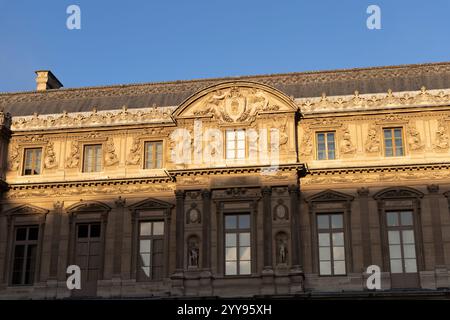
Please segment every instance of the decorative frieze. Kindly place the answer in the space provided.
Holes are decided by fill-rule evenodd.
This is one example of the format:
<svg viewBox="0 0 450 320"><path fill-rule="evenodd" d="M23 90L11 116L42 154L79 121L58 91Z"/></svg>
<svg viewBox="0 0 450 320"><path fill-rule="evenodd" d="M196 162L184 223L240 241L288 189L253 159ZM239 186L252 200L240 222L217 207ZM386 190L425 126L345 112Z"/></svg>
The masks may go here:
<svg viewBox="0 0 450 320"><path fill-rule="evenodd" d="M124 125L172 123L171 114L175 107L158 107L154 106L149 108L134 109L128 110L125 105L121 110L97 111L95 106L91 112L78 112L70 113L64 112L60 114L40 115L36 113L30 116L13 117L12 120L11 130L16 131L47 130L71 128L100 127L105 126Z"/></svg>
<svg viewBox="0 0 450 320"><path fill-rule="evenodd" d="M360 95L357 90L353 95L327 97L324 93L321 97L296 99L296 102L299 106L302 113L306 114L335 112L358 111L363 110L368 111L386 109L391 109L408 107L439 106L448 105L450 98L450 89L440 90L427 90L424 86L418 91L401 92L394 94L391 89L385 94L366 94Z"/></svg>

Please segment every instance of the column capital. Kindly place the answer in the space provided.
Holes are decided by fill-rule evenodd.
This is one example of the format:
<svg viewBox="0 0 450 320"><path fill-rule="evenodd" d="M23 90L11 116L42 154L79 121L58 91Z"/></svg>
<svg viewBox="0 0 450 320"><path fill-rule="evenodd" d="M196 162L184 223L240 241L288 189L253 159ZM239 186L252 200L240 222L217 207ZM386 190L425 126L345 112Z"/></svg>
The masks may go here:
<svg viewBox="0 0 450 320"><path fill-rule="evenodd" d="M263 186L261 189L261 193L263 197L266 197L271 195L272 193L272 188L268 186Z"/></svg>
<svg viewBox="0 0 450 320"><path fill-rule="evenodd" d="M185 197L185 191L183 190L176 190L175 193L176 200L183 200Z"/></svg>

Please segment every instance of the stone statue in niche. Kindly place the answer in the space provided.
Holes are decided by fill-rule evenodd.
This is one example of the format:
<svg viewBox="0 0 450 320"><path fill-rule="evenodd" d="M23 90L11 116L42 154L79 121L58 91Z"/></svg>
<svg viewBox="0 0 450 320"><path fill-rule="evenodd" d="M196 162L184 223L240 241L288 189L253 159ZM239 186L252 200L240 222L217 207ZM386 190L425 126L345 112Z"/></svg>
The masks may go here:
<svg viewBox="0 0 450 320"><path fill-rule="evenodd" d="M199 210L197 209L197 205L196 203L192 203L187 215L187 223L190 224L200 223L201 221L201 216Z"/></svg>
<svg viewBox="0 0 450 320"><path fill-rule="evenodd" d="M199 252L198 239L195 237L191 237L188 243L188 267L193 268L198 268L199 264Z"/></svg>
<svg viewBox="0 0 450 320"><path fill-rule="evenodd" d="M276 239L277 243L277 264L279 265L283 265L287 264L288 249L287 244L287 235L283 232L282 232L277 235Z"/></svg>
<svg viewBox="0 0 450 320"><path fill-rule="evenodd" d="M56 156L54 151L54 147L53 142L49 142L46 148L44 163L44 167L47 169L52 169L57 167Z"/></svg>

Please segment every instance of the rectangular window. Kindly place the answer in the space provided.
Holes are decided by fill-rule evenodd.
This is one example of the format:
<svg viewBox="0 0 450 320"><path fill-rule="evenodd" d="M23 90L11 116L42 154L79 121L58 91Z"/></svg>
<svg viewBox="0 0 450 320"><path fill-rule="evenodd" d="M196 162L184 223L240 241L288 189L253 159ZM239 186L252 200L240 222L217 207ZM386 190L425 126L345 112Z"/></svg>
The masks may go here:
<svg viewBox="0 0 450 320"><path fill-rule="evenodd" d="M84 163L83 172L100 172L102 169L102 147L101 143L96 145L85 145L84 148Z"/></svg>
<svg viewBox="0 0 450 320"><path fill-rule="evenodd" d="M145 169L157 169L162 168L163 150L163 145L161 141L157 141L159 142L145 142Z"/></svg>
<svg viewBox="0 0 450 320"><path fill-rule="evenodd" d="M343 214L319 214L317 217L318 243L319 261L319 267L320 275L346 275L345 256L344 233L343 218Z"/></svg>
<svg viewBox="0 0 450 320"><path fill-rule="evenodd" d="M41 172L41 166L42 148L28 148L26 149L25 150L24 162L23 171L23 175L39 175Z"/></svg>
<svg viewBox="0 0 450 320"><path fill-rule="evenodd" d="M245 159L246 153L245 130L241 129L234 130L226 130L226 159Z"/></svg>
<svg viewBox="0 0 450 320"><path fill-rule="evenodd" d="M12 272L12 285L32 285L34 281L37 253L38 240L39 230L38 226L29 226L27 227L19 227L15 229L14 254Z"/></svg>
<svg viewBox="0 0 450 320"><path fill-rule="evenodd" d="M413 216L412 211L400 211L398 212L386 212L386 216L388 236L389 252L391 273L417 273L417 266L415 242Z"/></svg>
<svg viewBox="0 0 450 320"><path fill-rule="evenodd" d="M404 154L403 139L402 128L384 128L383 130L384 134L384 138L385 156L388 157L399 156L403 156Z"/></svg>
<svg viewBox="0 0 450 320"><path fill-rule="evenodd" d="M139 233L138 256L138 278L140 281L159 280L163 278L164 262L164 221L146 221L139 224Z"/></svg>
<svg viewBox="0 0 450 320"><path fill-rule="evenodd" d="M225 275L247 275L251 274L251 243L250 214L234 214L232 215L225 215L224 219L225 221Z"/></svg>
<svg viewBox="0 0 450 320"><path fill-rule="evenodd" d="M333 132L320 132L316 134L317 150L317 159L320 160L331 160L335 159L335 133Z"/></svg>

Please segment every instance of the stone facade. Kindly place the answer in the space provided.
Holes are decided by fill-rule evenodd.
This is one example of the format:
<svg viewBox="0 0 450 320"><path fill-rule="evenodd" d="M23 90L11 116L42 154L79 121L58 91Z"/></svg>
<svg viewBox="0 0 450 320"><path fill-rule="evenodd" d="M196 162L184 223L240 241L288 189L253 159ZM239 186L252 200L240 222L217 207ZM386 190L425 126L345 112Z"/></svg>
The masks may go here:
<svg viewBox="0 0 450 320"><path fill-rule="evenodd" d="M225 297L288 295L348 291L356 294L366 292L367 266L374 265L381 267L381 290L385 293L397 288L434 293L450 288L450 147L448 139L450 120L450 89L407 88L401 92L372 93L314 97L292 97L268 84L262 82L246 80L223 80L198 90L178 105L130 108L97 109L94 104L91 111L17 115L1 114L0 166L2 195L0 221L0 298L40 298L97 297L110 298L187 296L192 297L218 296ZM405 275L404 281L393 273L386 213L406 211L413 214L414 246L417 272ZM341 214L343 219L345 273L333 276L321 274L318 215ZM226 269L225 216L243 214L250 216L250 275L228 275ZM37 226L38 234L30 281L17 285L13 283L14 259L17 255L17 227ZM141 222L163 222L164 231L157 240L161 247L159 275L142 281ZM69 291L66 286L66 267L78 263L82 246L80 225L99 225L98 237L87 255L95 266L83 273L82 290ZM245 158L230 159L227 155L227 131L245 129ZM387 157L383 130L387 128L401 128L404 151L401 156ZM318 136L319 132L334 132L335 159L318 160ZM24 175L25 149L42 149L40 174ZM101 171L85 172L86 146L101 145ZM148 142L162 142L162 167L153 169L146 168ZM0 100L3 105L22 98L16 94L2 94ZM41 93L57 100L60 89ZM86 90L87 96L95 94L91 88Z"/></svg>

